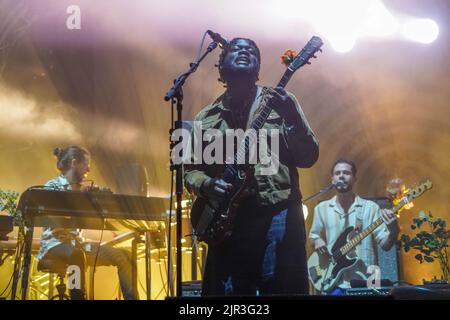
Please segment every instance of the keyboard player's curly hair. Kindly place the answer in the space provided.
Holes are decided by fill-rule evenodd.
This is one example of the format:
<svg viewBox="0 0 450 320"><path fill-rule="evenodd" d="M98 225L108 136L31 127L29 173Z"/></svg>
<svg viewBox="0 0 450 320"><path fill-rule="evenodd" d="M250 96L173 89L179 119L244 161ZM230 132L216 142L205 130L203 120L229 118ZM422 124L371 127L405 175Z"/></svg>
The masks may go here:
<svg viewBox="0 0 450 320"><path fill-rule="evenodd" d="M71 160L75 159L78 161L82 161L85 155L89 155L89 153L86 149L76 146L70 146L64 149L60 148L55 148L53 152L53 153L57 158L57 169L62 172L64 172L71 168Z"/></svg>

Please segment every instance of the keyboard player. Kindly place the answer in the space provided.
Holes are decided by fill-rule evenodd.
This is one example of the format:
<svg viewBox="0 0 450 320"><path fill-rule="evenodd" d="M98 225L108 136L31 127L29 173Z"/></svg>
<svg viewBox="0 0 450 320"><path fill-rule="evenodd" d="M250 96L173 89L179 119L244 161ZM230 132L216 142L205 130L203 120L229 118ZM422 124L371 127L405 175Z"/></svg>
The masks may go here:
<svg viewBox="0 0 450 320"><path fill-rule="evenodd" d="M85 270L86 264L85 253L82 248L82 238L78 229L71 229L55 228L45 227L41 237L41 245L37 259L44 259L59 260L70 265L78 265L81 271L81 288L69 290L72 299L85 299ZM88 151L83 148L76 146L70 146L64 149L57 148L53 151L57 159L57 169L62 173L46 183L45 187L49 189L58 190L82 191L82 184L90 170L90 155ZM97 258L96 266L117 266L119 279L123 296L127 300L139 299L134 293L132 282L132 268L131 253L127 250L107 245L100 247Z"/></svg>

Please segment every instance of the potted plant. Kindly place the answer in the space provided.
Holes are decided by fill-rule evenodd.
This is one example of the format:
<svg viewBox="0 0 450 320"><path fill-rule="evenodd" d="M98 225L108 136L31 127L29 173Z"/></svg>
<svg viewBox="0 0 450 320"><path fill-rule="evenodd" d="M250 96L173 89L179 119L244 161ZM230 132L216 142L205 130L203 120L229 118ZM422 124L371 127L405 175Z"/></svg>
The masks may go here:
<svg viewBox="0 0 450 320"><path fill-rule="evenodd" d="M419 251L414 257L421 263L425 262L432 263L437 260L439 262L443 279L448 282L450 281L450 271L448 249L449 245L448 243L450 236L450 230L447 230L446 221L440 218L434 218L430 211L427 215L424 211L421 211L418 217L413 219L411 229L418 231L412 238L406 234L402 234L400 238L401 245L405 252L407 252L412 249Z"/></svg>
<svg viewBox="0 0 450 320"><path fill-rule="evenodd" d="M23 234L25 225L23 217L21 211L17 209L19 193L15 191L8 190L4 190L0 189L0 212L6 212L8 215L13 217L13 221L14 225L19 227L19 234Z"/></svg>

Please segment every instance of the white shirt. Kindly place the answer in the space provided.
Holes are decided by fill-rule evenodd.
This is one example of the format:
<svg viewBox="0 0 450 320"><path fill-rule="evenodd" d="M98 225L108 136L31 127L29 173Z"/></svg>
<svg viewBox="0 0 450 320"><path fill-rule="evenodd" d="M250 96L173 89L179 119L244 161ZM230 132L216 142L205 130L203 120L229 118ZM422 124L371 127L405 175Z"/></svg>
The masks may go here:
<svg viewBox="0 0 450 320"><path fill-rule="evenodd" d="M40 249L38 253L37 258L39 260L43 259L43 258L49 250L62 243L68 241L75 247L75 240L73 240L75 237L80 236L80 231L77 229L72 229L56 228L44 227L42 232L40 244L41 244ZM45 185L45 189L56 190L66 190L70 184L66 177L63 175L61 175L49 181Z"/></svg>
<svg viewBox="0 0 450 320"><path fill-rule="evenodd" d="M380 208L375 202L356 196L354 201L346 215L337 203L337 195L332 198L322 202L317 205L314 210L313 222L310 231L309 238L313 241L321 237L325 242L330 253L337 239L344 230L350 226L354 227L358 218L362 223L362 230L366 229L369 225L376 221L380 216ZM363 261L366 267L373 265L378 265L377 244L389 234L386 225L382 224L371 234L364 239L360 244L356 246L354 254ZM367 270L363 270L364 266L361 266L360 272L366 273ZM341 287L346 287L348 285L341 285Z"/></svg>

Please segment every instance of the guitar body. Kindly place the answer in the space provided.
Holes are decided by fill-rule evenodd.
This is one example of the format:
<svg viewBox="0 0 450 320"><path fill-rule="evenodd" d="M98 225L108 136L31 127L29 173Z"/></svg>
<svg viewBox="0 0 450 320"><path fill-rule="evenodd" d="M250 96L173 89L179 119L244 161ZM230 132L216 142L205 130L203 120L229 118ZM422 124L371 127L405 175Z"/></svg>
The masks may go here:
<svg viewBox="0 0 450 320"><path fill-rule="evenodd" d="M321 254L314 252L308 260L308 272L310 280L315 289L323 293L328 293L333 290L340 281L344 272L355 266L358 260L357 258L350 258L346 255L342 255L339 250L343 246L346 244L349 239L349 235L354 229L353 227L349 227L343 231L336 241L331 250L334 254L330 255L329 253Z"/></svg>
<svg viewBox="0 0 450 320"><path fill-rule="evenodd" d="M191 222L198 240L203 241L211 245L218 244L231 236L233 230L233 226L239 205L245 190L251 183L254 177L254 168L252 165L245 173L241 172L233 182L233 189L230 195L225 199L219 201L206 199L201 197L197 197L193 204L191 211Z"/></svg>

